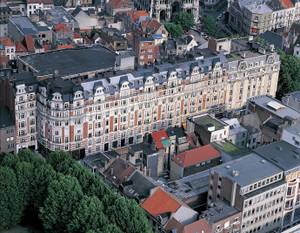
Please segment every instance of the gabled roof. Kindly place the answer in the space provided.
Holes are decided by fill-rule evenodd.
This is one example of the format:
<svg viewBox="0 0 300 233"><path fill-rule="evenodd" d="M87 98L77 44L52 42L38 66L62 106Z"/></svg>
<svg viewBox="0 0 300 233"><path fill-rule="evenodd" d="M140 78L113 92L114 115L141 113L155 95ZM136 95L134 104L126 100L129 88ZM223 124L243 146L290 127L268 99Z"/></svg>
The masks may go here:
<svg viewBox="0 0 300 233"><path fill-rule="evenodd" d="M106 4L108 5L113 9L127 8L131 6L130 1L128 0L111 0L107 3Z"/></svg>
<svg viewBox="0 0 300 233"><path fill-rule="evenodd" d="M155 217L168 213L175 213L181 206L181 204L173 197L168 193L165 191L160 187L159 187L155 189L155 191L142 203L141 207L145 210L150 214Z"/></svg>
<svg viewBox="0 0 300 233"><path fill-rule="evenodd" d="M201 219L195 222L185 226L182 232L183 233L193 233L198 232L205 233L209 233L211 232L211 228L208 222L204 219Z"/></svg>
<svg viewBox="0 0 300 233"><path fill-rule="evenodd" d="M147 19L141 22L141 27L144 32L153 33L154 33L163 25L161 24L155 19L148 18L150 19Z"/></svg>
<svg viewBox="0 0 300 233"><path fill-rule="evenodd" d="M162 131L156 131L151 134L153 140L155 144L157 149L159 150L160 149L164 149L164 146L162 141L168 139L168 136L166 131L164 130L160 130Z"/></svg>
<svg viewBox="0 0 300 233"><path fill-rule="evenodd" d="M30 35L26 35L24 38L27 49L29 52L33 52L35 51L34 40L32 36Z"/></svg>
<svg viewBox="0 0 300 233"><path fill-rule="evenodd" d="M13 41L8 37L1 37L0 40L0 44L1 44L7 47L11 47L15 45Z"/></svg>
<svg viewBox="0 0 300 233"><path fill-rule="evenodd" d="M128 162L123 159L119 158L118 158L113 161L104 172L104 174L109 180L118 185L122 184L123 183L132 175L135 170L135 168Z"/></svg>
<svg viewBox="0 0 300 233"><path fill-rule="evenodd" d="M175 155L173 159L175 163L176 163L180 166L185 167L189 167L200 163L206 161L211 160L217 158L221 156L219 151L215 149L211 144L204 146L196 148L191 150L185 151L179 154Z"/></svg>
<svg viewBox="0 0 300 233"><path fill-rule="evenodd" d="M149 15L150 14L146 11L140 10L136 11L138 10L135 10L128 12L128 16L130 17L132 23L137 22L135 21L139 20L140 17L148 17Z"/></svg>

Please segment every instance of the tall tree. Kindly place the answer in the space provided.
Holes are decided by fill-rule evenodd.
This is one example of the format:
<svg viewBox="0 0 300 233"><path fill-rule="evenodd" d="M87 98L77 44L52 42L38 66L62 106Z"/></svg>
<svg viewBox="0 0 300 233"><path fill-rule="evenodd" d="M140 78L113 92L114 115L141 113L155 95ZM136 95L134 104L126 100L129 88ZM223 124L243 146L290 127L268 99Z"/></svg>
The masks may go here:
<svg viewBox="0 0 300 233"><path fill-rule="evenodd" d="M80 202L78 207L73 213L70 219L70 221L67 227L68 227L68 232L76 233L80 233L85 232L89 230L93 230L102 229L105 225L109 223L109 222L106 216L104 215L103 210L103 206L101 202L97 197L93 196L94 197L84 196L82 200Z"/></svg>
<svg viewBox="0 0 300 233"><path fill-rule="evenodd" d="M166 23L165 25L166 29L171 35L173 38L177 38L183 35L183 30L181 26L182 25L180 25L173 23L169 22L171 23Z"/></svg>
<svg viewBox="0 0 300 233"><path fill-rule="evenodd" d="M285 54L285 53L281 51L280 54L281 65L280 70L278 86L277 90L277 98L281 99L284 95L291 92L300 90L300 60L297 58L291 55Z"/></svg>
<svg viewBox="0 0 300 233"><path fill-rule="evenodd" d="M67 176L60 175L58 179L51 182L48 189L48 195L45 201L43 206L40 211L40 218L42 221L44 228L46 232L54 232L61 233L68 232L67 225L70 221L70 217L77 208L79 203L83 196L81 188L76 178Z"/></svg>
<svg viewBox="0 0 300 233"><path fill-rule="evenodd" d="M138 233L142 232L147 233L152 231L145 214L144 212L137 204L134 200L130 200L120 196L119 198L115 199L114 204L114 205L109 206L108 209L107 213L110 220L118 226L123 232L132 233Z"/></svg>
<svg viewBox="0 0 300 233"><path fill-rule="evenodd" d="M181 12L177 14L174 19L174 23L181 26L184 31L187 31L191 29L195 24L194 18L193 14L185 12Z"/></svg>
<svg viewBox="0 0 300 233"><path fill-rule="evenodd" d="M23 209L23 205L19 191L17 183L17 179L12 169L6 167L0 166L0 230L4 229L8 229L8 228L17 224L21 221L21 218Z"/></svg>

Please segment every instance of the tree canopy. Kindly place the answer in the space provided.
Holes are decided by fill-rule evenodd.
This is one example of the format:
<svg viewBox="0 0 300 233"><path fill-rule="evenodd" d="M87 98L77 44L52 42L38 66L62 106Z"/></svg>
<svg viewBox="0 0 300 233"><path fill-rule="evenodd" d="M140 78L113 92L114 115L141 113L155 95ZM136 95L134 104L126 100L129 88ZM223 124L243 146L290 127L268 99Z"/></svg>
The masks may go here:
<svg viewBox="0 0 300 233"><path fill-rule="evenodd" d="M50 154L46 160L42 159L27 149L16 155L5 155L1 158L0 163L0 230L9 228L21 222L34 224L41 227L45 232L74 233L81 233L85 232L94 233L107 233L111 232L118 233L129 233L151 232L151 227L144 212L134 200L130 200L122 196L111 189L106 185L98 175L94 175L88 170L72 159L70 155L64 152L55 152ZM31 217L31 219L26 218L26 215Z"/></svg>
<svg viewBox="0 0 300 233"><path fill-rule="evenodd" d="M289 55L281 51L280 54L281 65L280 70L278 85L277 92L277 98L281 99L284 95L291 92L300 90L300 60L297 58L291 55Z"/></svg>

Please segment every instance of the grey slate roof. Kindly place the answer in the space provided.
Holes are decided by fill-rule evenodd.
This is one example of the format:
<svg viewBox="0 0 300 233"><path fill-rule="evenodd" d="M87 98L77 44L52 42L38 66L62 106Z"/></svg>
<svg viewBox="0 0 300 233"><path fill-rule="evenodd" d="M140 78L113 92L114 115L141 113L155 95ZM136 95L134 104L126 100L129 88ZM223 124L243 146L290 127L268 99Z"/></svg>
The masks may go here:
<svg viewBox="0 0 300 233"><path fill-rule="evenodd" d="M279 141L281 142L274 142L274 143L262 146L255 149L255 152L277 166L282 169L286 172L289 172L295 169L300 170L300 149L284 141Z"/></svg>
<svg viewBox="0 0 300 233"><path fill-rule="evenodd" d="M13 116L12 115L10 111L7 107L0 107L0 128L7 128L5 127L13 126L14 124Z"/></svg>

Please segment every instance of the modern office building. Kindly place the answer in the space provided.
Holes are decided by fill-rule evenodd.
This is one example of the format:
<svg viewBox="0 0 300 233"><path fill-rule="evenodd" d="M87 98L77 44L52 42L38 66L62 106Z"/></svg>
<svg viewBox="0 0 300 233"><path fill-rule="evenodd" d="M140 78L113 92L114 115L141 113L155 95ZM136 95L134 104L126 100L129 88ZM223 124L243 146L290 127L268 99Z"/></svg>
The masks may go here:
<svg viewBox="0 0 300 233"><path fill-rule="evenodd" d="M283 228L287 228L300 222L300 149L284 141L280 141L267 145L258 148L254 151L265 159L274 164L283 170L285 182L287 183L287 189L285 198L283 226Z"/></svg>
<svg viewBox="0 0 300 233"><path fill-rule="evenodd" d="M283 178L283 173L281 169L275 165L259 156L256 154L252 153L239 159L228 162L210 170L210 188L208 192L208 204L211 205L219 201L223 201L242 212L241 225L241 233L258 232L270 232L274 230L280 230L281 228L283 216L284 202L286 193L286 184Z"/></svg>

